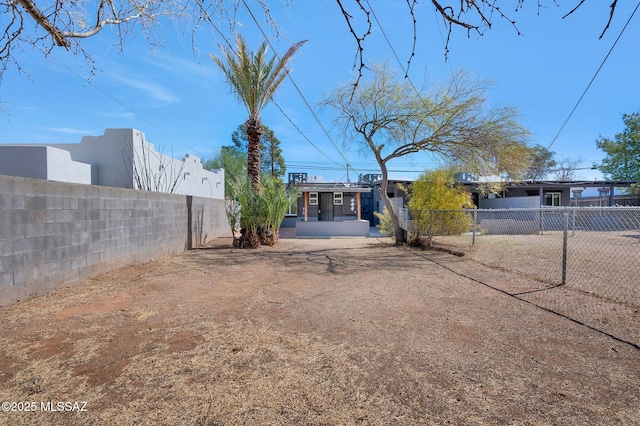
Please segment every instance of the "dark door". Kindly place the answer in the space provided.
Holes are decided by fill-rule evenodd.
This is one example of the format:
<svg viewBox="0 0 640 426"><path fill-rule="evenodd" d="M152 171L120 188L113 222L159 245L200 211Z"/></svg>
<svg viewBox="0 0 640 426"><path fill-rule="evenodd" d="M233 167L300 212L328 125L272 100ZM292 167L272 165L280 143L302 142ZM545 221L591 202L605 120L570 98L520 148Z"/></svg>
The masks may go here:
<svg viewBox="0 0 640 426"><path fill-rule="evenodd" d="M333 204L333 193L319 193L319 221L333 221L334 217Z"/></svg>
<svg viewBox="0 0 640 426"><path fill-rule="evenodd" d="M373 192L367 193L361 193L361 218L370 222L370 226L374 226L374 217L373 213L374 209L374 203Z"/></svg>

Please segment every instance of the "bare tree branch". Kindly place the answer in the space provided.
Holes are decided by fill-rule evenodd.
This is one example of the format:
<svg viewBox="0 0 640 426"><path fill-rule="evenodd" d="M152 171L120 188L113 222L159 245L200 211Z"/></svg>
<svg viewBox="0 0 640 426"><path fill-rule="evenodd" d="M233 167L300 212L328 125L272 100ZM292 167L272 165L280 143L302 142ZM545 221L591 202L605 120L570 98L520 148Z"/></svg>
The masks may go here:
<svg viewBox="0 0 640 426"><path fill-rule="evenodd" d="M515 29L516 35L522 35L514 20L503 11L500 5L508 2L497 0L458 0L454 1L438 0L430 0L438 15L442 18L447 30L447 35L444 48L444 56L448 57L451 36L456 27L467 32L469 36L473 33L483 36L486 30L491 29L496 21L505 21ZM365 43L367 38L371 33L371 22L369 16L374 13L372 5L367 0L365 5L361 0L336 0L351 34L357 45L355 56L354 67L359 72L353 87L358 85L365 69ZM413 44L409 55L408 64L415 55L417 20L414 9L416 0L406 0L409 7L408 13L413 21L414 33ZM364 16L367 24L364 30L357 32L355 24L357 18L347 11L349 3L359 8L360 16ZM607 31L614 15L617 0L611 0L609 20L600 37ZM538 14L545 3L552 3L558 6L558 0L536 0ZM515 12L520 11L524 6L525 0L517 0L515 7ZM579 2L565 17L574 13L586 0L574 0Z"/></svg>
<svg viewBox="0 0 640 426"><path fill-rule="evenodd" d="M242 0L98 0L89 2L61 0L0 0L0 13L2 17L0 28L0 82L4 72L12 66L22 73L20 53L28 48L38 50L46 57L58 47L62 47L85 59L93 71L95 70L92 54L83 47L82 40L95 36L107 27L113 27L113 45L123 50L128 37L141 34L151 46L162 45L162 37L155 32L162 19L180 21L181 27L191 31L193 40L197 31L204 27L212 28L224 38L229 38L235 30L237 10ZM259 0L258 4L262 7L268 23L275 25L265 0ZM228 31L223 31L228 24Z"/></svg>
<svg viewBox="0 0 640 426"><path fill-rule="evenodd" d="M615 9L617 5L618 0L612 0L612 3L610 5L610 9L609 18L605 27L599 37L601 39L609 28L615 13ZM585 3L586 0L580 0L580 2L572 9L562 17L563 19L567 17L572 14Z"/></svg>
<svg viewBox="0 0 640 426"><path fill-rule="evenodd" d="M359 61L358 72L358 76L353 84L356 88L363 74L363 70L366 68L363 54L364 50L363 43L365 40L371 33L372 24L370 18L370 12L362 4L360 0L353 0L358 4L360 11L364 13L367 23L366 30L362 35L358 35L353 25L353 21L354 17L346 11L341 0L336 0L337 3L341 10L341 12L349 29L357 44L356 61ZM354 68L357 66L354 62Z"/></svg>
<svg viewBox="0 0 640 426"><path fill-rule="evenodd" d="M116 28L114 45L123 49L127 37L141 32L151 46L161 41L161 37L156 37L155 30L162 18L181 20L192 36L192 47L196 50L195 35L202 27L210 27L227 41L235 30L238 9L243 0L96 0L91 2L62 0L0 0L0 13L3 19L0 35L0 82L4 71L13 66L22 72L19 54L28 47L38 49L46 57L57 47L63 47L74 54L83 56L93 69L92 55L83 48L81 41L96 35L108 27ZM505 0L430 0L430 4L443 21L448 30L443 54L447 57L452 33L456 28L481 36L498 21L506 21L514 28L516 35L520 34L515 21L502 10L501 5L514 3ZM372 33L372 24L373 5L367 0L334 0L356 45L353 67L359 72L352 87L357 87L367 67L365 53L367 40ZM413 38L407 64L407 69L416 53L418 21L416 10L417 0L405 0L407 7L405 14L412 20ZM277 22L272 15L267 0L256 0L264 15L264 21L280 35ZM612 22L618 0L612 0L607 23L600 36L604 35ZM576 5L563 17L569 16L585 4L586 0L568 0ZM539 10L547 3L558 5L559 0L535 0ZM524 7L526 0L515 0L515 13ZM285 0L286 5L296 2L303 4L305 0Z"/></svg>
<svg viewBox="0 0 640 426"><path fill-rule="evenodd" d="M51 35L58 46L69 49L71 45L61 30L56 27L37 7L31 0L16 0L17 4L20 4L31 17Z"/></svg>

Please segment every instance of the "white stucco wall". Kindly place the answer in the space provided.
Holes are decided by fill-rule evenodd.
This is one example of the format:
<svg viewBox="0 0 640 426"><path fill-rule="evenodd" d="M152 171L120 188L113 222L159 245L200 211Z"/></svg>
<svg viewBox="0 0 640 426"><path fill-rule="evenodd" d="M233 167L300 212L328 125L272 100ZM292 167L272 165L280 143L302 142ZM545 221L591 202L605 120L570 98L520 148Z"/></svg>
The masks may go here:
<svg viewBox="0 0 640 426"><path fill-rule="evenodd" d="M188 153L183 160L179 160L156 150L154 145L145 139L145 134L134 129L122 129L134 132L130 135L125 136L132 139L133 143L125 148L127 158L134 159L130 169L133 176L133 189L151 189L155 191L220 199L224 199L224 169L213 171L204 170L200 158ZM103 142L108 144L112 141L108 139Z"/></svg>
<svg viewBox="0 0 640 426"><path fill-rule="evenodd" d="M0 174L10 176L43 179L47 179L46 146L1 145L0 148Z"/></svg>
<svg viewBox="0 0 640 426"><path fill-rule="evenodd" d="M91 164L81 163L83 162L73 161L69 152L65 150L52 147L47 147L47 153L46 157L47 167L47 179L52 181L85 184L92 184L92 178L91 173L92 169Z"/></svg>
<svg viewBox="0 0 640 426"><path fill-rule="evenodd" d="M60 182L87 184L91 184L91 165L72 160L69 151L49 146L29 145L1 145L0 150L0 174L19 177L43 179Z"/></svg>
<svg viewBox="0 0 640 426"><path fill-rule="evenodd" d="M106 129L102 136L86 136L78 143L53 144L46 146L27 145L19 146L0 146L0 174L23 177L29 177L74 183L82 183L123 188L147 190L220 199L224 199L224 169L209 171L203 169L201 159L188 153L182 161L157 151L154 145L146 140L145 134L137 129L127 128L125 129Z"/></svg>
<svg viewBox="0 0 640 426"><path fill-rule="evenodd" d="M98 185L133 189L132 168L129 159L136 129L106 129L103 136L84 136L80 143L60 144L51 145L69 151L73 160L90 164L94 166L94 174L92 183Z"/></svg>
<svg viewBox="0 0 640 426"><path fill-rule="evenodd" d="M187 194L181 191L187 191L192 192L199 191L201 197L208 197L218 199L224 199L224 169L218 169L210 171L203 169L201 159L190 154L187 154L184 159L183 181L178 188L178 193L188 195L196 195L194 194Z"/></svg>

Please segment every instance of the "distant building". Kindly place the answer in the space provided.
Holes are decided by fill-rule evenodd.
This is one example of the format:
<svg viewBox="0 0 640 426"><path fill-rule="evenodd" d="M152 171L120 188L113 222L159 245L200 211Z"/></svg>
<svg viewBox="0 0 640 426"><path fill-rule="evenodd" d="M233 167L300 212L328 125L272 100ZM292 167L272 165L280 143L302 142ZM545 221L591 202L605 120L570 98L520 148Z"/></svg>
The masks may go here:
<svg viewBox="0 0 640 426"><path fill-rule="evenodd" d="M211 171L204 170L200 158L187 154L183 160L178 160L156 151L154 145L146 140L144 133L132 128L127 129L106 129L103 136L86 136L77 144L24 145L0 145L0 174L65 182L97 185L189 195L220 199L224 199L224 169Z"/></svg>
<svg viewBox="0 0 640 426"><path fill-rule="evenodd" d="M296 185L300 184L307 183L307 173L301 173L297 172L295 173L291 172L289 173L288 174L288 183L291 184Z"/></svg>
<svg viewBox="0 0 640 426"><path fill-rule="evenodd" d="M592 197L601 201L600 206L612 206L620 203L616 202L615 188L627 188L636 182L633 181L541 181L530 180L526 181L517 181L503 182L503 190L496 194L487 192L484 182L460 182L467 191L471 194L473 202L478 208L486 209L557 207L576 205L594 205L592 204L583 204L578 201L584 200L583 191L587 188L597 188L600 193L600 197ZM574 198L570 197L573 192Z"/></svg>
<svg viewBox="0 0 640 426"><path fill-rule="evenodd" d="M454 173L454 181L458 183L463 183L463 182L467 183L472 182L478 182L478 175L474 173L462 172L457 172L459 173Z"/></svg>
<svg viewBox="0 0 640 426"><path fill-rule="evenodd" d="M374 182L378 181L382 179L382 174L364 174L361 179L361 183L365 183L370 184Z"/></svg>
<svg viewBox="0 0 640 426"><path fill-rule="evenodd" d="M308 176L308 174L303 172L289 172L288 175L288 184L293 185L298 185L308 183L324 183L324 179L323 176Z"/></svg>

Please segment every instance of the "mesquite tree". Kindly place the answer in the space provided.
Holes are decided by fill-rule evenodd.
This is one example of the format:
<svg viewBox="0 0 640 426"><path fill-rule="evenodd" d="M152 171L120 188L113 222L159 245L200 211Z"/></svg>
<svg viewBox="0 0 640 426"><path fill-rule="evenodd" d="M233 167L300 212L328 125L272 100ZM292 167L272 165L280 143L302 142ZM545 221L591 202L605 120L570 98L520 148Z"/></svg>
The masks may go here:
<svg viewBox="0 0 640 426"><path fill-rule="evenodd" d="M359 145L373 155L381 170L382 182L379 189L380 195L392 219L396 244L405 243L405 237L387 192L388 180L388 162L394 159L426 151L446 162L462 164L468 171L476 171L488 174L507 173L512 176L521 174L528 166L530 149L524 143L529 133L517 123L515 110L508 108L489 108L486 104L484 82L472 79L463 73L456 73L447 84L438 89L430 89L426 85L419 89L405 79L401 79L387 64L373 66L371 78L361 81L359 85L343 84L332 92L324 103L336 109L337 123L344 131L345 141Z"/></svg>

